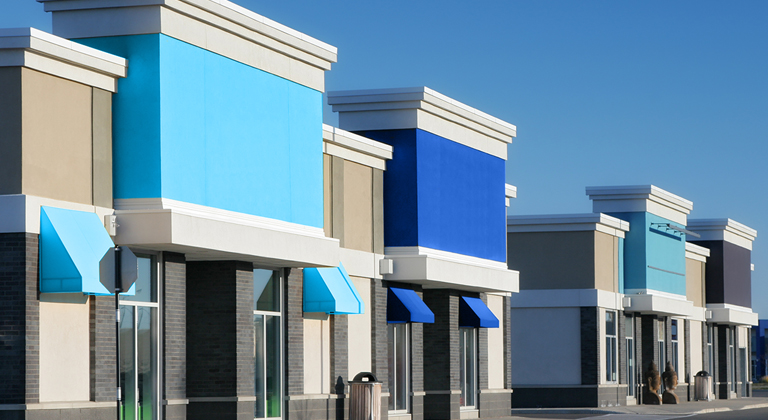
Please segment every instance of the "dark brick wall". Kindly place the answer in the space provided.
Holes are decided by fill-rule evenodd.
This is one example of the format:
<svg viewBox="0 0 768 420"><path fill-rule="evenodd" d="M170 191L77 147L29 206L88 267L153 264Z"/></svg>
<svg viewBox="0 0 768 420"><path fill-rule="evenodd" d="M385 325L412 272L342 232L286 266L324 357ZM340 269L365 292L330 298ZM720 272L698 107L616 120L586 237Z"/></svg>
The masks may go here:
<svg viewBox="0 0 768 420"><path fill-rule="evenodd" d="M643 364L641 366L641 371L645 372L650 364L650 361L657 362L659 356L658 339L658 318L654 315L641 315L642 345L641 351ZM663 370L663 366L657 366L657 367L661 373Z"/></svg>
<svg viewBox="0 0 768 420"><path fill-rule="evenodd" d="M162 264L163 274L163 332L163 350L164 354L162 362L163 372L163 399L168 400L182 399L186 398L186 303L186 260L183 254L164 252ZM186 419L186 405L163 405L163 411L165 419Z"/></svg>
<svg viewBox="0 0 768 420"><path fill-rule="evenodd" d="M345 383L352 378L349 377L348 366L348 315L332 315L330 318L330 333L332 337L330 344L330 351L331 393L345 395ZM337 400L343 403L343 399ZM341 410L343 414L343 406Z"/></svg>
<svg viewBox="0 0 768 420"><path fill-rule="evenodd" d="M624 311L616 311L617 327L618 362L618 378L620 384L627 384L627 353L626 330L626 323Z"/></svg>
<svg viewBox="0 0 768 420"><path fill-rule="evenodd" d="M599 363L599 359L601 342L598 328L599 308L595 307L580 307L581 336L581 385L597 385L599 382L599 374L600 370Z"/></svg>
<svg viewBox="0 0 768 420"><path fill-rule="evenodd" d="M513 369L511 359L512 361L511 324L511 297L505 297L504 300L503 312L504 322L504 336L503 340L505 349L504 350L505 369L504 382L504 386L507 390L512 388L512 371Z"/></svg>
<svg viewBox="0 0 768 420"><path fill-rule="evenodd" d="M217 397L254 396L253 333L253 283L252 264L232 261L216 262L188 262L186 268L187 295L186 308L186 338L191 345L186 347L187 363L187 397ZM190 418L197 409L189 408ZM252 417L253 408L251 403L250 413Z"/></svg>
<svg viewBox="0 0 768 420"><path fill-rule="evenodd" d="M478 347L477 351L478 355L478 386L479 390L488 389L489 385L488 367L488 332L487 328L478 328ZM481 300L487 305L487 295L481 292L480 296Z"/></svg>
<svg viewBox="0 0 768 420"><path fill-rule="evenodd" d="M0 234L0 379L0 404L37 403L39 399L39 310L38 287L38 238L36 234L22 233Z"/></svg>
<svg viewBox="0 0 768 420"><path fill-rule="evenodd" d="M726 399L730 398L730 393L731 371L732 367L730 362L728 359L728 336L730 329L730 327L726 325L716 325L717 332L715 336L717 337L717 348L715 357L717 364L716 369L718 372L718 380L719 384L718 388L718 398L722 399Z"/></svg>
<svg viewBox="0 0 768 420"><path fill-rule="evenodd" d="M423 328L424 324L420 323L412 323L410 331L411 337L411 377L411 392L424 392L424 355ZM423 420L424 416L424 396L411 396L411 408L412 420ZM422 297L423 293L417 292Z"/></svg>
<svg viewBox="0 0 768 420"><path fill-rule="evenodd" d="M303 272L301 268L285 269L284 301L284 331L286 335L285 342L285 357L284 364L286 383L286 395L302 395L304 382L303 373L303 338L304 334L303 325ZM291 410L292 405L289 405L288 415L292 417Z"/></svg>
<svg viewBox="0 0 768 420"><path fill-rule="evenodd" d="M454 419L459 417L459 394L445 394L445 392L460 390L459 336L458 318L459 314L459 297L456 291L445 289L424 290L424 301L433 312L435 316L435 324L424 324L424 349L440 349L440 351L424 351L424 386L427 393L424 400L425 419Z"/></svg>
<svg viewBox="0 0 768 420"><path fill-rule="evenodd" d="M479 417L484 418L491 418L508 417L511 413L511 394L507 392L501 393L495 393L481 392L479 395Z"/></svg>
<svg viewBox="0 0 768 420"><path fill-rule="evenodd" d="M634 345L635 365L634 369L635 383L643 387L641 376L643 364L643 353L642 355L643 344L642 340L643 334L643 329L642 320L639 316L635 316L633 321L635 330L634 335ZM635 398L639 400L641 398L643 388L639 389L635 388Z"/></svg>
<svg viewBox="0 0 768 420"><path fill-rule="evenodd" d="M388 361L388 334L386 318L387 306L387 287L382 280L371 279L371 328L372 350L371 368L378 381L382 382L382 392L388 392L389 388Z"/></svg>
<svg viewBox="0 0 768 420"><path fill-rule="evenodd" d="M91 354L90 359L91 369L90 373L91 385L91 399L98 402L115 401L116 389L115 352L115 304L113 296L89 296L90 312L90 342Z"/></svg>

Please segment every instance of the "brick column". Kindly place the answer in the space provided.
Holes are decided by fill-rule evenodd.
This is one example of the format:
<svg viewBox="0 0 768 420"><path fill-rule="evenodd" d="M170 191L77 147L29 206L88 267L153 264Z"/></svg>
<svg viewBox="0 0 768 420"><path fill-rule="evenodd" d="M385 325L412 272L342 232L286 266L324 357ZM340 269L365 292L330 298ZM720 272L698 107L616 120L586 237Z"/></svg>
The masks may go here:
<svg viewBox="0 0 768 420"><path fill-rule="evenodd" d="M187 289L186 276L186 260L183 254L164 252L162 256L163 284L163 310L162 314L163 330L163 361L162 365L163 373L163 419L168 420L186 420L186 379L187 375L186 366L186 354L187 350L186 341L186 293Z"/></svg>
<svg viewBox="0 0 768 420"><path fill-rule="evenodd" d="M628 384L627 371L627 357L626 334L626 324L625 313L622 311L617 311L616 321L617 323L617 330L618 362L618 374L619 384Z"/></svg>
<svg viewBox="0 0 768 420"><path fill-rule="evenodd" d="M642 399L642 394L645 390L643 382L641 378L642 370L644 365L643 352L643 327L642 318L639 316L634 316L634 345L635 365L633 373L635 379L635 383L641 386L639 390L636 387L635 394L638 403L641 403Z"/></svg>
<svg viewBox="0 0 768 420"><path fill-rule="evenodd" d="M386 319L387 309L387 288L383 281L378 279L371 279L371 336L373 349L371 362L372 372L382 384L382 393L389 392L388 357L388 332ZM388 419L388 406L389 400L387 396L382 396L381 405L381 416L382 420Z"/></svg>
<svg viewBox="0 0 768 420"><path fill-rule="evenodd" d="M284 361L285 375L287 384L286 389L288 395L302 395L304 391L303 360L304 351L303 346L303 272L300 268L285 269L284 302L284 326L286 347L285 351L286 357Z"/></svg>
<svg viewBox="0 0 768 420"><path fill-rule="evenodd" d="M504 318L504 358L505 362L504 387L507 389L512 389L512 358L511 327L511 297L505 297L504 300L503 314Z"/></svg>
<svg viewBox="0 0 768 420"><path fill-rule="evenodd" d="M98 402L115 401L116 390L115 355L115 305L113 296L89 296L90 312L90 339L91 355L90 359L91 369L91 400Z"/></svg>
<svg viewBox="0 0 768 420"><path fill-rule="evenodd" d="M658 341L658 318L654 315L641 315L642 341L642 351L641 351L643 363L641 366L641 371L644 372L648 369L651 361L658 363L657 361L659 356ZM660 373L663 371L663 367L657 366Z"/></svg>
<svg viewBox="0 0 768 420"><path fill-rule="evenodd" d="M330 333L331 337L330 346L330 351L331 393L342 396L329 401L333 408L329 413L335 413L335 420L345 420L347 416L346 411L346 382L350 380L348 370L348 315L332 315L330 318Z"/></svg>
<svg viewBox="0 0 768 420"><path fill-rule="evenodd" d="M38 287L38 236L30 233L0 233L0 321L0 379L0 404L29 404L39 402L39 310Z"/></svg>
<svg viewBox="0 0 768 420"><path fill-rule="evenodd" d="M411 323L411 352L410 356L411 368L411 391L415 394L411 400L411 410L412 420L424 420L424 357L424 337L423 333L424 329L424 324L420 323ZM423 293L418 293L423 298Z"/></svg>
<svg viewBox="0 0 768 420"><path fill-rule="evenodd" d="M424 300L428 307L435 313L435 324L424 324L424 384L426 393L424 403L424 416L425 420L438 419L448 419L452 420L460 418L460 388L459 335L458 319L459 315L459 297L455 291L444 289L434 289L424 291Z"/></svg>
<svg viewBox="0 0 768 420"><path fill-rule="evenodd" d="M251 263L231 261L215 262L187 262L187 302L186 307L187 319L187 395L190 400L187 416L191 419L233 419L253 418L255 396L253 350L254 343L253 330L253 267Z"/></svg>
<svg viewBox="0 0 768 420"><path fill-rule="evenodd" d="M580 307L581 336L581 385L595 385L599 384L600 367L599 366L600 347L601 343L598 326L599 312L599 308L595 307Z"/></svg>
<svg viewBox="0 0 768 420"><path fill-rule="evenodd" d="M726 399L730 398L731 366L730 360L728 360L728 336L730 327L726 325L715 325L717 342L715 359L717 364L715 366L718 373L718 379L719 385L716 387L719 399Z"/></svg>

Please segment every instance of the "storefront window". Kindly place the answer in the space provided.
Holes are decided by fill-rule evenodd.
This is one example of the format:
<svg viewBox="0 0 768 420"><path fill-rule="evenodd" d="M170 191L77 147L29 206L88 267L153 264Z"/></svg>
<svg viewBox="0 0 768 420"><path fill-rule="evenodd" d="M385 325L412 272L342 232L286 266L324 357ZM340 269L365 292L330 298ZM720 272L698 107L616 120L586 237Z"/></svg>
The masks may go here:
<svg viewBox="0 0 768 420"><path fill-rule="evenodd" d="M136 294L132 296L120 296L120 380L122 405L121 418L125 420L154 420L158 418L159 405L158 360L158 310L157 263L155 257L138 255L138 277L135 283Z"/></svg>
<svg viewBox="0 0 768 420"><path fill-rule="evenodd" d="M463 407L474 407L476 404L477 382L477 328L459 328L460 344L460 374L461 390L460 405Z"/></svg>
<svg viewBox="0 0 768 420"><path fill-rule="evenodd" d="M671 346L672 348L671 361L675 371L679 373L679 369L678 365L679 355L678 329L678 320L672 318L671 323ZM682 374L677 376L682 377Z"/></svg>
<svg viewBox="0 0 768 420"><path fill-rule="evenodd" d="M618 378L617 377L617 333L616 313L612 311L606 311L605 316L606 352L606 382L616 382Z"/></svg>
<svg viewBox="0 0 768 420"><path fill-rule="evenodd" d="M254 304L253 313L254 337L255 392L256 400L254 406L254 418L280 418L282 410L282 393L281 389L282 379L282 329L281 314L282 278L279 271L255 269L253 273Z"/></svg>
<svg viewBox="0 0 768 420"><path fill-rule="evenodd" d="M389 405L389 410L407 412L408 408L409 383L408 374L408 347L409 349L408 337L409 323L388 323L388 353L389 375L390 394Z"/></svg>

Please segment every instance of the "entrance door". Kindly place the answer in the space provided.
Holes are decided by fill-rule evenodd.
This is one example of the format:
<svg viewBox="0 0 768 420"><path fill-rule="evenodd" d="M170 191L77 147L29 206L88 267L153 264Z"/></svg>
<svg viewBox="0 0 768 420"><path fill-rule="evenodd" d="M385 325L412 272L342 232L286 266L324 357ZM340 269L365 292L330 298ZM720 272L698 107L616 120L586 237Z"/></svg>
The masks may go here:
<svg viewBox="0 0 768 420"><path fill-rule="evenodd" d="M476 406L477 383L477 328L459 328L460 344L460 371L461 393L460 405L464 408L472 408Z"/></svg>

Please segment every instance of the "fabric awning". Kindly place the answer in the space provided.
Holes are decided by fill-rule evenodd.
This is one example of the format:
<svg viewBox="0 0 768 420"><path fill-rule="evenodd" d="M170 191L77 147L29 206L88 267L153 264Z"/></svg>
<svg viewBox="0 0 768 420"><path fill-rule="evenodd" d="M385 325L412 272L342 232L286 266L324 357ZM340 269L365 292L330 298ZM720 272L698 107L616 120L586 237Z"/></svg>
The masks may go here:
<svg viewBox="0 0 768 420"><path fill-rule="evenodd" d="M67 293L110 294L105 286L101 284L99 274L99 265L102 258L114 244L98 216L93 213L42 206L40 214L40 292L45 293Z"/></svg>
<svg viewBox="0 0 768 420"><path fill-rule="evenodd" d="M414 290L390 287L388 290L387 305L387 323L394 323L417 322L422 323L434 323L434 314L423 301Z"/></svg>
<svg viewBox="0 0 768 420"><path fill-rule="evenodd" d="M459 304L459 327L499 328L499 320L480 298L466 297L461 296Z"/></svg>
<svg viewBox="0 0 768 420"><path fill-rule="evenodd" d="M342 264L337 267L325 268L304 268L303 273L303 312L321 312L331 314L364 314L364 304Z"/></svg>

